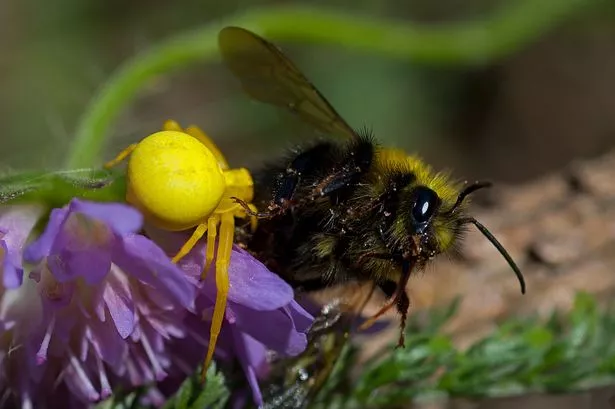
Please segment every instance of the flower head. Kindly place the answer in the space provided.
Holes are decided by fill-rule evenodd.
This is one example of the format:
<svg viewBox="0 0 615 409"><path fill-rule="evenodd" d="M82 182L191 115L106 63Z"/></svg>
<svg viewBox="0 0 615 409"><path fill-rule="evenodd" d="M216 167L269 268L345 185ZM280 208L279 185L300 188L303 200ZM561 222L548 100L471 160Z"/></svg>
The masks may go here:
<svg viewBox="0 0 615 409"><path fill-rule="evenodd" d="M172 338L184 336L183 318L194 306L195 287L178 267L172 264L164 252L152 241L138 233L142 222L141 214L129 206L113 203L93 203L74 199L67 207L52 210L45 229L38 239L24 249L24 259L35 265L28 278L15 292L19 301L13 303L13 310L20 310L17 306L30 306L11 331L5 333L4 339L10 339L10 346L24 352L4 355L0 371L9 380L9 387L20 395L23 402L42 404L53 390L71 390L65 402L56 396L53 402L63 408L71 398L82 403L95 401L110 395L113 384L128 386L139 385L162 379L173 362L167 346ZM6 372L20 364L19 379Z"/></svg>
<svg viewBox="0 0 615 409"><path fill-rule="evenodd" d="M0 290L0 395L16 394L25 408L42 406L55 407L84 406L109 396L115 387L127 388L160 382L170 373L192 374L208 346L209 322L216 298L215 274L208 274L204 281L199 280L205 260L205 243L200 244L176 266L158 244L180 247L188 234L157 231L147 237L141 234L142 216L130 206L114 203L95 203L73 199L66 207L52 210L43 232L28 245L27 240L43 213L41 209L30 211L28 207L0 208L0 271L2 279ZM306 332L314 318L293 300L293 289L245 251L235 247L231 255L229 300L216 354L219 361L238 360L251 387L253 399L260 406L262 398L258 384L268 373L268 353L272 350L284 355L298 355L306 346ZM150 397L160 396L154 388Z"/></svg>

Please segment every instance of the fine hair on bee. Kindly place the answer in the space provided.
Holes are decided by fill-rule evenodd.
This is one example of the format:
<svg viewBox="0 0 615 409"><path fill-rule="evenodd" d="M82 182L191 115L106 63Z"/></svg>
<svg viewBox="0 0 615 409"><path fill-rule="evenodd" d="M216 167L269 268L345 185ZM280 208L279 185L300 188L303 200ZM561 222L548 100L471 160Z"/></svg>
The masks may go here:
<svg viewBox="0 0 615 409"><path fill-rule="evenodd" d="M526 287L523 275L511 256L485 226L468 214L468 197L477 190L490 186L489 182L478 182L464 185L451 179L448 174L436 172L418 157L397 149L380 146L368 131L353 129L301 72L276 46L250 31L236 27L226 27L219 33L219 44L224 62L252 98L285 109L327 136L253 172L256 192L253 202L261 212L245 209L248 214L261 218L255 233L248 238L247 247L253 254L298 291L313 291L348 282L372 282L383 291L389 301L375 314L362 324L365 329L392 307L396 307L401 316L401 333L398 346L404 345L403 330L410 302L405 290L410 274L422 268L437 255L454 250L468 225L473 224L497 249L517 276L523 293Z"/></svg>

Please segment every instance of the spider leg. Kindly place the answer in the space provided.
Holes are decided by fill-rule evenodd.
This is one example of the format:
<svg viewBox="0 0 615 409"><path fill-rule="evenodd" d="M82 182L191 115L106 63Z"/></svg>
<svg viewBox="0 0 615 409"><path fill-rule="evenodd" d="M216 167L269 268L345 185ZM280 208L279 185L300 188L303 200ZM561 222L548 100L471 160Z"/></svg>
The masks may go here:
<svg viewBox="0 0 615 409"><path fill-rule="evenodd" d="M228 272L233 244L234 224L234 216L230 213L224 213L221 217L219 242L215 265L217 294L210 331L210 338L207 353L201 374L201 381L205 380L206 373L213 357L218 336L219 336L223 321L226 307L228 292L230 286Z"/></svg>
<svg viewBox="0 0 615 409"><path fill-rule="evenodd" d="M200 223L196 228L189 239L187 240L175 256L173 257L172 262L176 263L188 254L201 238L207 230L207 225L204 223Z"/></svg>
<svg viewBox="0 0 615 409"><path fill-rule="evenodd" d="M190 126L186 128L185 132L190 135L197 139L204 145L209 149L216 159L220 167L224 170L229 169L229 165L226 159L217 146L209 136L199 128L195 126Z"/></svg>
<svg viewBox="0 0 615 409"><path fill-rule="evenodd" d="M252 177L247 169L243 168L226 170L224 173L228 188L227 190L228 198L234 208L240 207L232 213L237 217L242 218L250 217L250 222L252 231L256 231L257 221L258 217L264 215L258 213L257 209L251 202L254 195L254 183Z"/></svg>
<svg viewBox="0 0 615 409"><path fill-rule="evenodd" d="M255 215L250 215L250 227L253 234L256 231L258 223L258 219ZM249 202L248 206L250 210L254 213L257 213L258 211L255 205L250 203Z"/></svg>
<svg viewBox="0 0 615 409"><path fill-rule="evenodd" d="M205 277L211 266L212 261L214 261L214 254L216 250L216 237L218 234L218 224L220 221L220 216L215 214L210 216L207 220L207 248L205 251L205 266L201 275L201 280L205 280Z"/></svg>
<svg viewBox="0 0 615 409"><path fill-rule="evenodd" d="M233 214L235 218L245 219L248 218L250 219L250 228L252 233L255 233L258 223L258 218L255 216L247 214L244 207L237 202L233 202L234 206ZM257 212L256 206L251 203L246 203L250 210L255 213Z"/></svg>
<svg viewBox="0 0 615 409"><path fill-rule="evenodd" d="M105 163L103 166L106 169L108 169L115 166L121 162L133 152L137 145L138 144L131 144L123 150L113 159Z"/></svg>
<svg viewBox="0 0 615 409"><path fill-rule="evenodd" d="M163 130L166 131L171 131L184 132L179 123L173 120L168 120L164 122L163 126Z"/></svg>
<svg viewBox="0 0 615 409"><path fill-rule="evenodd" d="M184 130L176 121L170 120L166 120L163 126L163 130L168 131L174 131L187 133L198 140L209 149L216 159L220 167L224 170L228 169L229 167L228 163L223 155L214 142L199 128L195 126L189 126Z"/></svg>

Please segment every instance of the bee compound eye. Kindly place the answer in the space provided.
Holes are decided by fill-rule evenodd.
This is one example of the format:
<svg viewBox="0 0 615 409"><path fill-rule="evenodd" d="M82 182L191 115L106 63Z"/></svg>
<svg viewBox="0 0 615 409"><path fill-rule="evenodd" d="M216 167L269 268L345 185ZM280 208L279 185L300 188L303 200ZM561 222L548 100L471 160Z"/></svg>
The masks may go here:
<svg viewBox="0 0 615 409"><path fill-rule="evenodd" d="M412 216L416 224L423 224L429 221L435 213L440 202L438 195L433 190L422 186L415 189L415 201L412 210Z"/></svg>

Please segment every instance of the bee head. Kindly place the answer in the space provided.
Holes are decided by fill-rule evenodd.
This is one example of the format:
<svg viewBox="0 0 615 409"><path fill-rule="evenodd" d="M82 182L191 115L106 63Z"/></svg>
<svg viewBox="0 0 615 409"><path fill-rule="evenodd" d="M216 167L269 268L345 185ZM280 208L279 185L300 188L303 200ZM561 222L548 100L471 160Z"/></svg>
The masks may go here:
<svg viewBox="0 0 615 409"><path fill-rule="evenodd" d="M472 193L480 189L492 186L490 182L475 182L462 189L453 205L447 209L442 206L443 202L434 189L424 186L415 186L409 192L408 202L411 206L408 212L410 217L406 219L406 230L408 235L414 238L414 256L423 260L429 259L451 247L465 225L472 224L491 242L505 259L515 273L520 283L522 293L525 293L525 282L522 274L512 258L497 239L492 235L488 229L474 218L464 215L464 200Z"/></svg>

